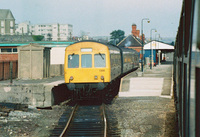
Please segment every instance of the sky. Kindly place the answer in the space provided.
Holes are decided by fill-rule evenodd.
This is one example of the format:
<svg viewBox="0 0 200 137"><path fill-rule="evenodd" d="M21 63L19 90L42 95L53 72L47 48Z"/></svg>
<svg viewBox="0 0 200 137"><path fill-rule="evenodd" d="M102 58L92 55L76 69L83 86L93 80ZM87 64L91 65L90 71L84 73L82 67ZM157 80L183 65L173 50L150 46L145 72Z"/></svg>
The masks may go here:
<svg viewBox="0 0 200 137"><path fill-rule="evenodd" d="M175 37L178 29L179 22L182 5L182 0L0 0L0 9L10 9L15 17L16 23L20 23L22 22L29 21L33 24L49 24L53 23L68 24L73 24L73 36L80 36L82 30L90 36L109 36L112 31L120 29L124 31L126 36L127 35L131 34L131 27L133 23L137 25L137 29L141 30L141 23L143 18L147 18L151 19L149 24L145 19L143 22L143 31L146 37L150 37L150 33L151 29L156 29L157 32L152 31L152 37L156 36L156 34L160 34L161 37Z"/></svg>

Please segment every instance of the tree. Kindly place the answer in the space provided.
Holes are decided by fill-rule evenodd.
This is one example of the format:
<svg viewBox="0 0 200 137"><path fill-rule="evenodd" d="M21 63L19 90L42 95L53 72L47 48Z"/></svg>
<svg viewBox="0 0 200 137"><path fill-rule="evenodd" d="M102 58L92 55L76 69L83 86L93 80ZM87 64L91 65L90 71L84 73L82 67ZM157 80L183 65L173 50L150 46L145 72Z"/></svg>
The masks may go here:
<svg viewBox="0 0 200 137"><path fill-rule="evenodd" d="M44 37L45 36L39 35L32 35L33 40L36 41L42 41Z"/></svg>
<svg viewBox="0 0 200 137"><path fill-rule="evenodd" d="M121 30L115 30L110 33L111 36L110 40L111 38L111 42L110 43L117 45L120 41L124 39L125 35L124 37L125 32Z"/></svg>
<svg viewBox="0 0 200 137"><path fill-rule="evenodd" d="M175 44L173 40L170 44L171 45L173 45L174 47Z"/></svg>

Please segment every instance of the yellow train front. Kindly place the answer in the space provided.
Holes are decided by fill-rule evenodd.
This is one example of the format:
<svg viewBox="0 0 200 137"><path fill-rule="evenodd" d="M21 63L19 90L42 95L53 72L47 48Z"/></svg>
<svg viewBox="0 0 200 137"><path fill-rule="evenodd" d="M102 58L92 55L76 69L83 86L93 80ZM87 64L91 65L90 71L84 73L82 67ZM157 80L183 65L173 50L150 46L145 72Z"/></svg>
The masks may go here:
<svg viewBox="0 0 200 137"><path fill-rule="evenodd" d="M95 94L99 92L97 91L103 91L103 89L109 85L110 85L117 79L122 75L125 70L123 70L123 64L122 53L123 55L122 49L116 46L104 44L98 42L92 41L81 41L83 42L78 42L71 45L66 48L65 53L65 59L64 70L65 82L67 86L70 91L73 91L74 96L78 96L78 98L89 97L93 96ZM133 61L131 64L134 65ZM127 65L127 60L126 63Z"/></svg>

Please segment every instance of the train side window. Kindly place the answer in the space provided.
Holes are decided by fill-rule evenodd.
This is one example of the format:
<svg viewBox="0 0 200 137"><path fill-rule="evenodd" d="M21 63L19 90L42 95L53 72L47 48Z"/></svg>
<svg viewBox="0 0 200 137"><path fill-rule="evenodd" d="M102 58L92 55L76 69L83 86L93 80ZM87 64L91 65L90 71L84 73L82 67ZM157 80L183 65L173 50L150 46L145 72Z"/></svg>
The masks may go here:
<svg viewBox="0 0 200 137"><path fill-rule="evenodd" d="M98 53L100 54L95 54L94 57L94 66L97 68L101 68L106 67L106 63L105 54L102 54Z"/></svg>
<svg viewBox="0 0 200 137"><path fill-rule="evenodd" d="M196 136L200 136L200 131L197 129L200 129L200 68L196 68Z"/></svg>
<svg viewBox="0 0 200 137"><path fill-rule="evenodd" d="M68 55L68 68L78 68L79 66L79 55L77 55L71 54L73 55Z"/></svg>
<svg viewBox="0 0 200 137"><path fill-rule="evenodd" d="M82 54L81 57L81 67L84 68L91 68L92 66L92 55L90 54Z"/></svg>

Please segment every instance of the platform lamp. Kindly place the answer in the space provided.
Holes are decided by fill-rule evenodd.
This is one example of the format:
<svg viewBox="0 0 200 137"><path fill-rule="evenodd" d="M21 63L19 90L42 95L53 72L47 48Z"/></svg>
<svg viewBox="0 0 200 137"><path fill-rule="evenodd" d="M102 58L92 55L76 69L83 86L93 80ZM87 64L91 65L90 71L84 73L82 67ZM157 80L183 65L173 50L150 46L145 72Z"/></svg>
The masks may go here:
<svg viewBox="0 0 200 137"><path fill-rule="evenodd" d="M147 23L150 23L150 20L147 18L143 18L141 21L141 29L142 43L142 57L141 64L142 62L142 67L141 71L144 72L143 66L144 64L143 65L144 61L144 51L143 38L143 21L146 20L147 20Z"/></svg>
<svg viewBox="0 0 200 137"><path fill-rule="evenodd" d="M152 41L152 31L154 30L156 32L158 31L155 29L151 29L150 34L150 43L151 55L151 59L150 59L151 61L150 65L150 69L154 68L153 67L153 54Z"/></svg>

